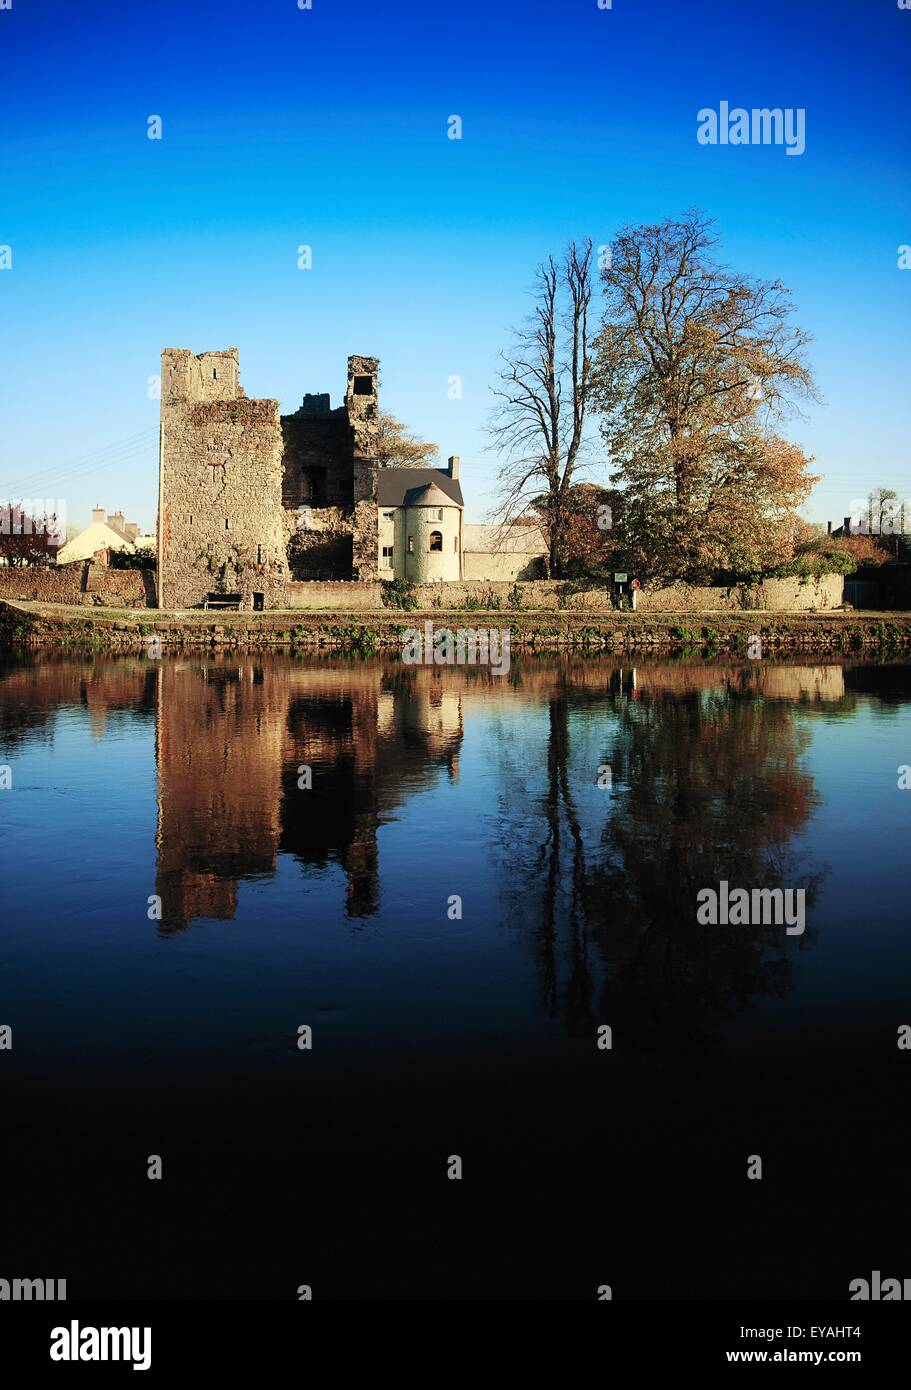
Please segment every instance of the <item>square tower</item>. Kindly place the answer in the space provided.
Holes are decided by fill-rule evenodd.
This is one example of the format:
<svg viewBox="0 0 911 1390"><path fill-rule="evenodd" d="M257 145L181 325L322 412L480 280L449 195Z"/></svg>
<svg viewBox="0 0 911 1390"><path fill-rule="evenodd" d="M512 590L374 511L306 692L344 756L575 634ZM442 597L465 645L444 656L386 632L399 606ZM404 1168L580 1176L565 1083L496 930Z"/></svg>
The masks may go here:
<svg viewBox="0 0 911 1390"><path fill-rule="evenodd" d="M198 606L210 592L240 593L246 607L280 604L287 570L282 519L282 441L277 400L249 400L240 385L237 349L198 355L184 349L165 349L162 354L158 552L158 606L176 608Z"/></svg>

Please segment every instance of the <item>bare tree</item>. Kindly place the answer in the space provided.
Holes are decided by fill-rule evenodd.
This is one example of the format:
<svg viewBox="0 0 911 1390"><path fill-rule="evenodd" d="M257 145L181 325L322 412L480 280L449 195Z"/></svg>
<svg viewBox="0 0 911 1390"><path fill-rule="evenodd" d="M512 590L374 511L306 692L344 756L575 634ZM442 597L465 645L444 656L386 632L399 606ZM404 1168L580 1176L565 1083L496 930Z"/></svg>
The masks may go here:
<svg viewBox="0 0 911 1390"><path fill-rule="evenodd" d="M570 520L570 488L585 445L585 427L594 386L589 317L592 294L592 241L571 242L560 264L550 257L537 270L534 288L535 309L516 335L512 348L501 354L502 366L494 393L497 399L490 428L492 442L501 459L498 514L504 522L513 522L535 498L547 529L551 575L561 576L565 561L565 540Z"/></svg>
<svg viewBox="0 0 911 1390"><path fill-rule="evenodd" d="M881 486L872 490L869 497L868 531L872 534L880 538L880 545L898 557L901 550L901 540L906 524L905 509L896 490Z"/></svg>

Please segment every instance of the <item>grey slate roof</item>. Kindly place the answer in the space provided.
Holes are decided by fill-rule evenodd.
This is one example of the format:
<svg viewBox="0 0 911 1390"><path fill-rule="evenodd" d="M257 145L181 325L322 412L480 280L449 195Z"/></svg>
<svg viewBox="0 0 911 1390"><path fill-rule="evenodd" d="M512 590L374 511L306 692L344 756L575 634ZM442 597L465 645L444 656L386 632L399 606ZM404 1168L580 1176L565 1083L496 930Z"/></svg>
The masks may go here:
<svg viewBox="0 0 911 1390"><path fill-rule="evenodd" d="M458 506L464 506L460 482L452 479L446 471L438 469L408 468L388 468L378 470L378 491L377 502L380 507L395 507L412 505L420 492L429 485L433 484Z"/></svg>

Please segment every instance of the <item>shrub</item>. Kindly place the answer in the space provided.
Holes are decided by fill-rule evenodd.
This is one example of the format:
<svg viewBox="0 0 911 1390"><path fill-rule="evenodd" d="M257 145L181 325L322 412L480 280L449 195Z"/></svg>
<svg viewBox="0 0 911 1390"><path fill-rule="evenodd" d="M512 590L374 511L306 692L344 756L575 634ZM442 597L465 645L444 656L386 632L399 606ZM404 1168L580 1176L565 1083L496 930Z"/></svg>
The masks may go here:
<svg viewBox="0 0 911 1390"><path fill-rule="evenodd" d="M132 552L117 550L111 552L109 560L109 568L121 570L156 570L156 556L153 550L140 549Z"/></svg>
<svg viewBox="0 0 911 1390"><path fill-rule="evenodd" d="M401 609L409 611L417 607L417 601L413 584L403 579L396 579L392 580L381 580L383 605L387 607Z"/></svg>
<svg viewBox="0 0 911 1390"><path fill-rule="evenodd" d="M489 587L478 596L472 595L466 598L462 608L469 611L482 610L499 610L501 606L501 598Z"/></svg>
<svg viewBox="0 0 911 1390"><path fill-rule="evenodd" d="M819 578L828 574L839 574L845 576L853 574L858 567L858 562L854 555L844 550L831 549L824 551L808 551L796 556L793 560L772 570L769 577L781 578L798 577L804 580Z"/></svg>

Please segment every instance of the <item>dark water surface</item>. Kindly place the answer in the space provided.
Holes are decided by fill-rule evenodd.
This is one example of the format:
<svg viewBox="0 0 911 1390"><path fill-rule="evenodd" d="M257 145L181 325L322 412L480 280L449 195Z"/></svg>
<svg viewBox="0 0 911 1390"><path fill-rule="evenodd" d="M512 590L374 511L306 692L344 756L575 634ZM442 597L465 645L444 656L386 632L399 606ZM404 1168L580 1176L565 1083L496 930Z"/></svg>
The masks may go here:
<svg viewBox="0 0 911 1390"><path fill-rule="evenodd" d="M507 679L472 670L268 657L36 659L0 671L0 737L14 786L0 792L0 1022L13 1027L13 1050L0 1053L4 1146L0 1277L67 1278L69 1297L292 1298L305 1282L318 1298L589 1298L606 1282L616 1298L848 1297L848 1283L873 1271L911 1277L911 1054L896 1047L899 1025L911 1024L910 791L898 790L898 766L911 762L911 666L516 659ZM719 884L804 887L809 905L803 937L771 927L697 925L696 892ZM762 1156L763 1180L747 1181L748 1156ZM163 1180L147 1179L148 1155L162 1156ZM296 1047L299 1025L313 1028L312 1052ZM598 1025L611 1025L613 1050L598 1050ZM449 1155L462 1157L462 1181L446 1178ZM312 789L298 787L300 766L312 768Z"/></svg>

